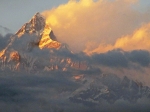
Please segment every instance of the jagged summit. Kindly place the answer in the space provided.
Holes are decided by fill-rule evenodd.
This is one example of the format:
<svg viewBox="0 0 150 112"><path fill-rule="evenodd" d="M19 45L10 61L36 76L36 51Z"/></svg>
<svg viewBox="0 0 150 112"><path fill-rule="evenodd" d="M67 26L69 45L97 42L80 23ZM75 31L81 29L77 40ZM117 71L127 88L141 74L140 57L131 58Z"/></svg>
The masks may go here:
<svg viewBox="0 0 150 112"><path fill-rule="evenodd" d="M15 70L19 70L34 71L36 67L39 70L54 70L54 68L57 70L67 71L69 69L84 69L84 70L88 68L86 63L83 61L84 62L79 62L74 54L69 49L67 44L59 43L56 38L50 26L50 24L46 23L46 19L39 13L36 13L31 19L29 22L25 23L17 33L11 37L11 41L10 42L6 47L6 48L1 51L0 52L0 68L5 69Z"/></svg>
<svg viewBox="0 0 150 112"><path fill-rule="evenodd" d="M46 23L44 22L46 21L44 17L43 17L39 12L35 14L27 24L26 22L18 32L16 32L16 34L19 38L20 37L24 34L27 33L31 34L34 33L38 36L41 35L41 34L43 31Z"/></svg>
<svg viewBox="0 0 150 112"><path fill-rule="evenodd" d="M2 69L6 69L16 70L21 69L21 70L25 69L28 71L34 70L34 67L41 69L45 69L43 68L48 65L51 66L53 66L51 61L48 60L56 60L54 61L55 63L53 64L57 65L56 62L61 60L61 56L57 56L63 52L66 47L65 48L61 48L63 47L63 44L59 43L56 38L49 24L45 22L47 21L46 20L40 13L36 13L31 19L29 22L25 23L17 33L11 37L11 40L9 44L1 51L0 52L0 66ZM70 51L67 50L68 55ZM59 58L59 59L56 58L60 57Z"/></svg>
<svg viewBox="0 0 150 112"><path fill-rule="evenodd" d="M40 53L42 49L49 49L54 48L52 49L57 49L61 48L61 43L58 42L49 24L47 22L46 24L46 19L38 12L32 17L30 21L24 24L18 32L11 37L11 40L9 44L1 51L0 52L0 60L2 60L2 62L9 63L12 61L16 63L15 66L19 66L20 60L21 59L23 59L24 55L26 55L30 53L30 55L32 55L36 54L32 52L38 51ZM33 57L34 59L34 56Z"/></svg>
<svg viewBox="0 0 150 112"><path fill-rule="evenodd" d="M13 36L11 40L12 40L10 44L6 47L9 48L7 47L11 48L9 47L16 49L17 51L19 47L19 50L27 50L34 47L39 47L40 49L49 48L56 48L56 49L60 47L61 44L59 43L54 35L54 34L49 24L45 22L47 21L46 20L39 12L37 13L32 17L30 21L24 24L18 32Z"/></svg>

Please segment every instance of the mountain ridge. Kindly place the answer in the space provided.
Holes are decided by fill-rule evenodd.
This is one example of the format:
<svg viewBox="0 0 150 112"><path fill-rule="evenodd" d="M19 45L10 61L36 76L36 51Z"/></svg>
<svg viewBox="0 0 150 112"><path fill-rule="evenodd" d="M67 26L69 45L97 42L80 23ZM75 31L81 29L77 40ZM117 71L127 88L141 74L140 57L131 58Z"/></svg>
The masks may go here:
<svg viewBox="0 0 150 112"><path fill-rule="evenodd" d="M17 32L16 33L15 35L17 35L19 39L22 35L27 34L34 35L38 37L32 41L34 41L39 44L39 48L41 49L46 48L58 48L60 47L60 43L59 43L54 35L52 30L49 24L45 22L47 21L45 19L39 12L37 13L33 16L29 22L24 24L21 29Z"/></svg>
<svg viewBox="0 0 150 112"><path fill-rule="evenodd" d="M11 37L11 42L0 52L0 56L3 68L6 68L6 66L15 70L19 70L19 68L29 67L27 71L31 71L35 69L35 65L39 70L44 70L48 71L53 70L58 70L67 71L69 66L69 68L78 69L86 69L89 67L88 66L84 61L80 63L81 62L74 58L77 57L69 48L67 44L58 42L58 41L52 30L50 26L46 21L46 20L40 13L36 13L31 19L30 21L26 23L20 28L16 34ZM36 66L41 66L43 67L38 67ZM53 69L53 68L57 68L58 69Z"/></svg>
<svg viewBox="0 0 150 112"><path fill-rule="evenodd" d="M104 66L112 65L109 67L119 69L127 66L129 62L127 62L129 54L126 57L124 51L116 50L118 51L111 51L107 54L97 54L90 56L88 56L83 52L76 54L69 50L69 46L65 43L60 43L57 39L52 30L50 26L45 19L40 13L36 13L29 22L25 23L21 28L15 35L11 36L11 40L9 44L0 52L0 71L6 72L10 74L15 72L19 74L36 74L40 75L40 79L45 75L54 77L58 80L57 82L53 81L51 82L57 83L59 93L56 95L52 93L55 97L65 93L66 94L65 98L73 103L77 103L90 106L101 105L102 101L107 101L108 103L113 104L121 99L126 100L132 103L136 102L143 97L149 99L150 97L150 87L146 86L140 82L130 79L124 76L122 80L118 75L109 73L103 73L101 65L106 65ZM62 88L60 85L66 83L65 79L70 82L68 83ZM126 66L122 65L121 67L121 63L122 59L124 61ZM41 87L43 93L43 87L47 87L47 85ZM46 78L47 82L50 83L50 80ZM60 79L63 82L59 85ZM35 84L36 86L37 82L35 78ZM69 89L65 88L69 85Z"/></svg>

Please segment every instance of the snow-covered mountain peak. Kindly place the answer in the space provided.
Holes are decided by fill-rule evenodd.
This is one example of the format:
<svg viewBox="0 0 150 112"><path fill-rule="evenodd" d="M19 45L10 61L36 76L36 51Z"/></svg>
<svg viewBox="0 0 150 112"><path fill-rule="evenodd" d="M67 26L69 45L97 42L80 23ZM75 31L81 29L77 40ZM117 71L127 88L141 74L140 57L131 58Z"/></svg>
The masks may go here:
<svg viewBox="0 0 150 112"><path fill-rule="evenodd" d="M19 38L18 39L22 38L20 39L24 38L24 39L27 43L25 44L30 44L30 43L34 44L35 43L40 49L47 48L56 48L56 49L60 47L60 43L59 43L54 35L52 30L50 26L50 24L46 23L46 20L39 12L37 13L32 17L30 21L24 24L21 28L15 35L15 36Z"/></svg>
<svg viewBox="0 0 150 112"><path fill-rule="evenodd" d="M33 34L33 33L37 35L37 36L41 35L45 27L45 21L46 21L44 17L39 13L36 13L31 19L29 22L25 23L22 27L16 34L19 38L20 37L26 33L29 34Z"/></svg>

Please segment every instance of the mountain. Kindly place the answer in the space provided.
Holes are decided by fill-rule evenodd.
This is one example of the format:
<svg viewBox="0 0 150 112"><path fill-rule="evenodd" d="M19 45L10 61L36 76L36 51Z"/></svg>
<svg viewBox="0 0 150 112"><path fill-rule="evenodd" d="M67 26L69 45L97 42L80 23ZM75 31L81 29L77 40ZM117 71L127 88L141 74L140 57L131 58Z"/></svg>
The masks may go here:
<svg viewBox="0 0 150 112"><path fill-rule="evenodd" d="M104 102L105 101L111 104L112 104L121 99L125 101L131 102L133 103L137 102L138 99L145 98L150 98L150 88L147 86L145 86L140 82L132 80L125 76L124 75L123 79L122 79L117 76L113 74L101 74L100 77L94 78L91 82L89 79L85 79L88 86L84 87L82 87L76 90L78 92L74 92L72 96L70 98L71 101L78 103L82 103L82 104L90 106L100 104Z"/></svg>
<svg viewBox="0 0 150 112"><path fill-rule="evenodd" d="M7 97L8 98L18 101L21 101L15 99L24 93L16 93L19 91L27 91L28 95L23 96L23 99L30 99L29 96L38 93L36 97L40 99L34 101L44 101L43 106L46 100L47 102L48 106L51 101L47 101L50 95L52 100L52 102L57 100L58 102L69 101L68 105L69 104L75 104L87 106L89 107L97 105L99 106L105 102L112 105L119 101L128 102L131 104L133 104L144 98L150 99L150 88L139 81L136 81L125 76L122 78L115 74L109 73L104 73L101 65L105 65L105 66L110 64L112 68L116 65L120 69L125 66L121 66L120 62L124 60L126 66L128 63L127 60L130 60L122 54L126 54L122 51L121 52L116 51L117 56L114 51L103 54L97 54L89 56L82 52L78 53L74 53L70 50L68 45L65 43L60 43L57 39L49 24L47 23L45 18L39 13L36 13L29 22L25 23L15 34L10 37L8 43L6 43L6 47L0 51L0 68L1 74L19 74L19 77L23 77L23 81L22 79L21 82L17 82L18 75L14 82L17 83L13 90L15 94L4 94L9 92L8 88L7 86L10 84L6 84L6 88L7 89L0 87L0 89L5 92L0 93L0 97L6 101ZM43 100L43 96L40 96L42 92L49 95ZM26 80L26 76L20 76L23 74L30 74ZM39 76L31 76L31 74L41 75ZM18 84L21 89L17 90L18 88ZM34 87L31 90L30 86ZM60 101L61 98L64 101ZM22 89L22 84L24 89ZM119 57L117 57L119 53ZM10 92L12 91L10 88Z"/></svg>
<svg viewBox="0 0 150 112"><path fill-rule="evenodd" d="M29 22L24 24L20 30L15 34L17 37L18 38L25 38L27 39L27 43L25 44L32 44L33 46L36 45L41 49L48 48L58 48L60 47L60 43L59 43L54 35L52 30L49 24L45 22L47 21L45 19L40 13L36 13ZM29 36L28 38L26 37Z"/></svg>
<svg viewBox="0 0 150 112"><path fill-rule="evenodd" d="M67 44L62 43L58 42L58 41L52 30L50 26L46 21L46 20L40 13L36 13L31 19L30 21L26 23L12 36L11 35L11 40L9 44L0 52L1 66L2 69L20 70L18 69L29 71L43 70L45 71L58 70L67 71L69 66L69 68L78 69L87 69L87 65L85 61L81 62L78 61L76 57L77 57L73 52L69 50Z"/></svg>

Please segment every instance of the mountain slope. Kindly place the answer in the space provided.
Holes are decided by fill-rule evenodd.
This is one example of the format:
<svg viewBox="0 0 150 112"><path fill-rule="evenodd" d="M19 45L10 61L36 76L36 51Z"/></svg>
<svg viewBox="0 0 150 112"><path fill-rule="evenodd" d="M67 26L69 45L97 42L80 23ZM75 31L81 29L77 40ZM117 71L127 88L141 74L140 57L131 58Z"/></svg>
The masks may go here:
<svg viewBox="0 0 150 112"><path fill-rule="evenodd" d="M58 42L50 26L46 21L44 17L39 13L36 13L31 19L30 21L24 24L21 28L16 34L11 37L11 41L7 46L7 47L0 52L0 59L2 64L1 65L2 69L7 68L14 70L24 69L28 71L35 70L36 72L35 68L39 70L44 70L48 71L58 69L65 71L68 70L68 66L70 69L70 67L76 69L87 69L87 65L84 61L80 63L76 58L74 61L73 57L76 57L74 53L69 50L66 44L62 44Z"/></svg>
<svg viewBox="0 0 150 112"><path fill-rule="evenodd" d="M132 80L125 76L123 79L119 78L117 75L111 74L100 74L101 77L95 78L97 79L93 78L92 77L93 81L91 81L87 79L86 84L87 82L88 86L81 89L80 88L76 90L78 92L74 92L72 96L71 95L70 100L76 103L81 103L85 105L91 106L93 105L100 104L105 101L111 104L115 103L116 101L121 99L132 103L136 103L138 99L145 98L150 98L150 89L148 86L144 86L142 83Z"/></svg>
<svg viewBox="0 0 150 112"><path fill-rule="evenodd" d="M17 43L17 41L21 40L21 43L23 40L23 44L24 44L26 45L22 47L32 47L36 46L40 48L40 49L47 48L56 48L56 49L60 47L60 43L58 42L56 38L54 38L54 35L49 24L44 21L46 21L44 17L39 13L36 13L29 22L24 24L20 30L15 34L15 39L13 39L12 44L16 42L13 42L16 41ZM18 45L20 44L16 44L14 45Z"/></svg>
<svg viewBox="0 0 150 112"><path fill-rule="evenodd" d="M145 98L149 100L150 96L150 87L146 86L140 82L125 77L122 79L117 75L110 73L103 73L102 65L106 66L111 65L110 67L120 69L125 66L121 66L121 61L125 62L125 65L128 64L127 60L128 58L123 55L123 51L114 53L110 52L109 55L103 54L96 54L92 56L88 56L82 52L77 54L70 51L67 44L58 42L51 28L44 18L40 13L36 13L29 22L24 24L18 32L10 38L10 42L0 53L0 67L1 75L9 75L10 80L3 81L5 82L11 82L10 84L6 84L6 88L3 89L3 85L0 86L1 91L0 98L4 98L5 102L9 98L13 103L12 97L17 101L21 101L15 98L19 97L23 99L23 103L25 98L30 102L34 101L28 96L32 95L37 98L36 102L47 101L48 107L51 102L59 101L62 105L65 101L68 102L66 108L70 104L76 107L76 104L89 107L94 106L102 107L102 103L114 104L120 100L129 102L131 104L137 103L139 99ZM29 90L29 94L25 97L19 96L23 94L20 93L23 89L23 93ZM16 86L13 90L15 94L14 95L11 88L15 82ZM16 76L17 73L21 78L20 82L16 77ZM16 91L16 87L18 90L18 85L21 88L19 93ZM14 79L13 78L12 73L15 77ZM47 95L44 99L45 93ZM48 98L51 96L52 100ZM12 83L12 79L15 81ZM41 107L41 105L37 107ZM147 103L150 104L150 102ZM45 105L45 103L42 104Z"/></svg>

